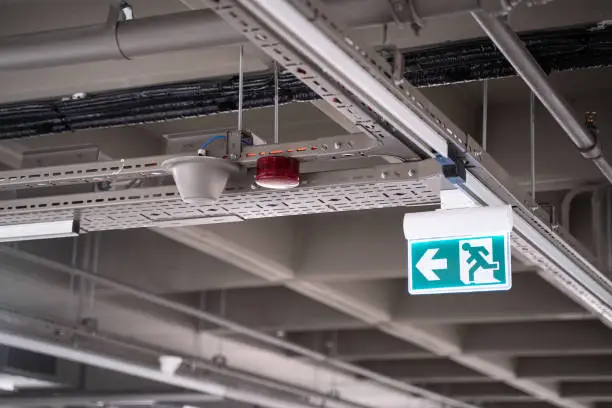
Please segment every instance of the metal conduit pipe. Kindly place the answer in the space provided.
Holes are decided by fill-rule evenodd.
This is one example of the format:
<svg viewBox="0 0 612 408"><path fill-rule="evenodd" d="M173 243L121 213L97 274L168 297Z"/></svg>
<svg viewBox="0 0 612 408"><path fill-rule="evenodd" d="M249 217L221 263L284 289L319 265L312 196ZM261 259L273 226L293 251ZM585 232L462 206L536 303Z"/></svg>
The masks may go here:
<svg viewBox="0 0 612 408"><path fill-rule="evenodd" d="M545 73L517 35L506 22L481 10L472 12L474 18L530 88L577 147L581 154L595 164L608 181L612 182L612 166L604 157L595 135L576 119L570 106L554 88Z"/></svg>
<svg viewBox="0 0 612 408"><path fill-rule="evenodd" d="M168 374L153 368L138 364L132 363L109 356L62 345L5 331L0 331L0 344L34 352L51 355L63 359L122 373L129 375L218 397L224 399L228 399L253 405L259 405L271 408L312 408L315 406L309 404L278 397L225 385L216 382L193 378L177 374Z"/></svg>
<svg viewBox="0 0 612 408"><path fill-rule="evenodd" d="M140 392L138 393L91 393L59 394L48 396L23 396L19 395L0 397L0 407L18 407L29 406L33 407L50 406L66 406L95 405L100 402L104 402L110 405L144 405L149 402L157 403L164 402L177 402L185 403L190 402L205 403L222 401L223 399L219 397L192 392L172 393L148 393Z"/></svg>
<svg viewBox="0 0 612 408"><path fill-rule="evenodd" d="M111 18L107 23L4 37L0 37L0 70L38 68L110 60L132 59L137 57L166 52L242 43L245 41L244 37L209 9L114 22ZM329 9L333 12L345 16L350 27L358 27L386 24L395 20L394 13L386 1L376 0L328 0ZM415 15L411 17L422 20L472 11L482 7L489 12L504 12L502 0L455 0L451 2L440 2L428 0L413 0ZM361 11L355 15L346 15L346 8Z"/></svg>

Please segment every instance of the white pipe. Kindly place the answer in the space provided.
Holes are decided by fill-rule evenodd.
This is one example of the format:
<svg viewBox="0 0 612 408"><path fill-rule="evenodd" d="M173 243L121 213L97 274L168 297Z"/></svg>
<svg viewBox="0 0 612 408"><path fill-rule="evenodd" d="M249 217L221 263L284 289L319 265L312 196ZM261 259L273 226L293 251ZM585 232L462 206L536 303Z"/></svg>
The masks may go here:
<svg viewBox="0 0 612 408"><path fill-rule="evenodd" d="M4 408L30 406L35 407L50 406L85 405L96 404L103 402L111 406L118 405L147 405L162 402L197 402L198 404L223 401L223 398L192 392L183 392L163 393L140 392L136 393L75 393L57 394L46 396L38 395L26 396L20 395L4 396L0 397L0 407Z"/></svg>
<svg viewBox="0 0 612 408"><path fill-rule="evenodd" d="M592 161L607 179L612 183L612 165L605 159L595 136L582 124L576 119L569 104L554 88L545 73L520 39L507 23L481 10L472 13L473 17L534 93L573 142L584 157Z"/></svg>

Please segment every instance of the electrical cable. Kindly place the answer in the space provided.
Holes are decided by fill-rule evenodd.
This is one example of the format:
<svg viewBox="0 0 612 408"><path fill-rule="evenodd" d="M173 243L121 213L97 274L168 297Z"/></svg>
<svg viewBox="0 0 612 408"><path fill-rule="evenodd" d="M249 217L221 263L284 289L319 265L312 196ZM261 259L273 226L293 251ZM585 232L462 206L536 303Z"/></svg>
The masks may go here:
<svg viewBox="0 0 612 408"><path fill-rule="evenodd" d="M222 135L216 135L209 139L202 145L200 149L202 150L206 148L209 145L216 140L222 139L226 140L226 136Z"/></svg>

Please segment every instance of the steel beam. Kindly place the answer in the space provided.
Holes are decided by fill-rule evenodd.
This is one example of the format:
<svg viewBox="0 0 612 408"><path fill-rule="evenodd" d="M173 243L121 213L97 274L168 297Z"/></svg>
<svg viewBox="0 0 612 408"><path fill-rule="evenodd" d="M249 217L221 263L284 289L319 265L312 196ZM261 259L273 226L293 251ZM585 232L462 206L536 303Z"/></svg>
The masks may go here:
<svg viewBox="0 0 612 408"><path fill-rule="evenodd" d="M488 324L484 325L468 325L465 329L462 345L464 352L471 354L509 354L532 355L587 354L606 354L612 352L612 331L599 321L557 321L555 322Z"/></svg>
<svg viewBox="0 0 612 408"><path fill-rule="evenodd" d="M491 293L447 295L441 297L413 296L401 296L393 316L396 321L460 323L474 323L514 321L548 321L556 319L592 319L592 314L566 296L536 274L532 273L516 275L513 279L513 285L512 290L503 296Z"/></svg>
<svg viewBox="0 0 612 408"><path fill-rule="evenodd" d="M495 402L486 402L482 404L483 407L488 408L551 408L555 406L547 402L539 401L531 401L533 402L525 401L515 401L511 402L497 401Z"/></svg>
<svg viewBox="0 0 612 408"><path fill-rule="evenodd" d="M306 330L311 331L322 330L362 328L368 325L362 321L347 315L284 287L271 287L212 291L205 293L206 308L209 312L223 316L232 321L262 331L281 331Z"/></svg>
<svg viewBox="0 0 612 408"><path fill-rule="evenodd" d="M542 357L520 357L515 359L515 363L516 375L521 378L530 378L549 381L570 380L578 380L582 381L595 380L612 380L612 356L608 355L586 356L560 356Z"/></svg>
<svg viewBox="0 0 612 408"><path fill-rule="evenodd" d="M421 359L435 357L433 353L427 351L422 348L391 336L375 329L357 329L353 330L333 330L317 332L306 331L288 332L285 335L288 340L314 350L318 350L336 358L348 361Z"/></svg>
<svg viewBox="0 0 612 408"><path fill-rule="evenodd" d="M561 383L561 394L569 398L572 398L584 400L607 401L612 402L612 381L607 381L605 382L602 381L598 382L565 382Z"/></svg>
<svg viewBox="0 0 612 408"><path fill-rule="evenodd" d="M439 359L432 358L428 359L394 360L374 360L364 361L358 364L368 369L382 374L388 376L399 378L409 382L432 383L465 382L471 382L486 381L487 379L484 375L447 359Z"/></svg>
<svg viewBox="0 0 612 408"><path fill-rule="evenodd" d="M452 397L474 402L480 404L486 402L496 402L529 401L533 401L533 397L503 383L493 382L475 382L473 383L448 383L430 384L424 383L423 386L428 389L433 390Z"/></svg>

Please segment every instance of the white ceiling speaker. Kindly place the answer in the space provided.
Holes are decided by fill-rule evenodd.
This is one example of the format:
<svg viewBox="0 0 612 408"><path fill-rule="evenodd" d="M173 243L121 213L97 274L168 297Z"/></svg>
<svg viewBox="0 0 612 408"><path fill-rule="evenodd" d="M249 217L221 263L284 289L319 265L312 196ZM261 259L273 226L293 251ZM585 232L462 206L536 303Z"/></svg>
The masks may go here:
<svg viewBox="0 0 612 408"><path fill-rule="evenodd" d="M221 158L202 156L186 156L168 159L162 163L163 168L172 172L176 184L182 200L190 204L203 205L211 204L217 201L225 188L230 175L239 171L238 165Z"/></svg>

